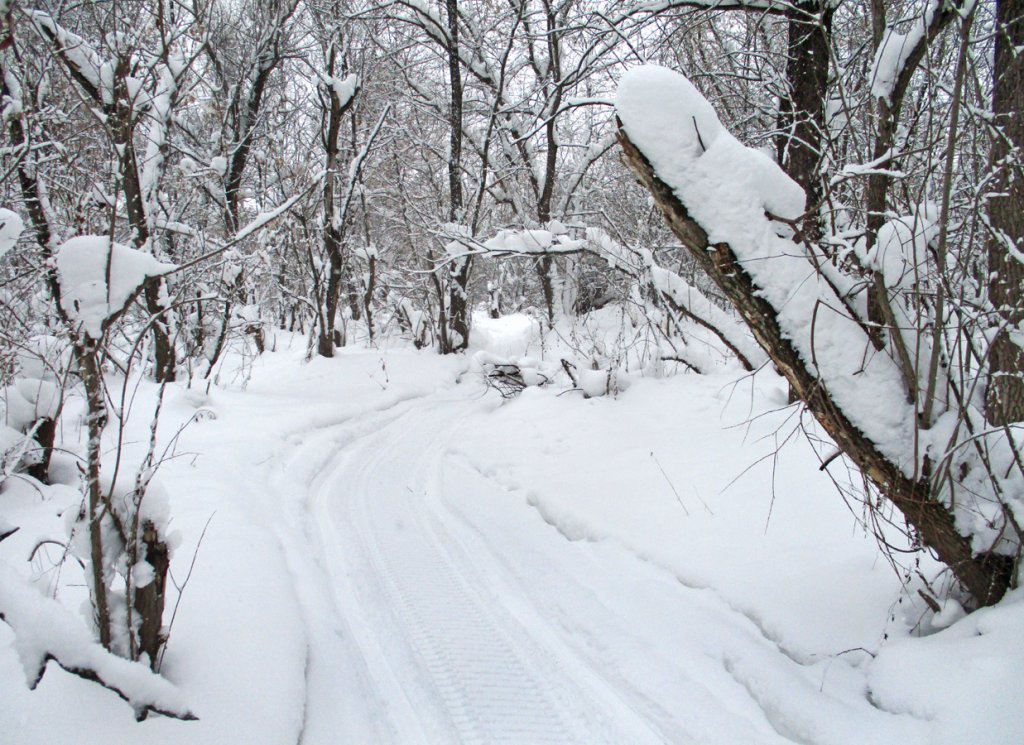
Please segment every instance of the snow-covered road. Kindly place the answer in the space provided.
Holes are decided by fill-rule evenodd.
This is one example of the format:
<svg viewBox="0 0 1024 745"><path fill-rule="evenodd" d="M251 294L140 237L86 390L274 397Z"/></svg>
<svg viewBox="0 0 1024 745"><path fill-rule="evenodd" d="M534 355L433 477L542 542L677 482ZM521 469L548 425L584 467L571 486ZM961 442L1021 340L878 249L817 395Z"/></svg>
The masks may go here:
<svg viewBox="0 0 1024 745"><path fill-rule="evenodd" d="M314 743L338 728L379 743L536 743L787 742L772 725L771 718L731 670L727 656L709 659L708 630L728 628L742 640L733 654L743 654L744 644L792 665L749 619L706 592L685 587L669 574L614 546L570 540L502 485L478 472L452 448L468 419L486 414L494 402L480 402L476 389L459 399L454 392L410 400L343 424L296 436L284 470L305 469L308 491L294 509L330 598L334 632L324 631L312 647L304 742ZM688 619L704 629L687 634L698 643L680 650L680 642L659 651L652 646L677 637L662 624ZM323 598L307 597L309 619L324 615ZM328 669L316 659L324 655L346 669ZM355 668L357 684L338 682Z"/></svg>
<svg viewBox="0 0 1024 745"><path fill-rule="evenodd" d="M660 742L666 740L627 704L617 690L588 667L550 631L526 597L508 597L509 582L482 540L467 542L467 526L446 508L444 482L448 461L446 447L460 415L480 408L473 402L415 400L358 423L363 433L339 448L328 466L311 484L307 533L329 582L339 617L346 617L351 639L366 662L371 695L384 715L374 734L396 742L537 743ZM320 433L330 439L351 435L352 425ZM326 708L331 708L330 696L315 692ZM304 458L301 448L291 459ZM323 726L312 720L309 729ZM322 447L313 436L312 447ZM311 720L320 713L310 709Z"/></svg>
<svg viewBox="0 0 1024 745"><path fill-rule="evenodd" d="M246 389L170 390L164 414L170 434L192 419L177 455L162 468L182 544L175 555L175 587L181 587L163 669L201 718L192 723L155 716L140 724L117 696L51 666L37 690L27 690L11 633L0 623L0 742L24 745L76 742L85 745L276 745L517 743L772 745L1016 745L1020 739L1024 617L1019 600L975 613L942 632L918 638L923 614L836 494L804 439L790 437L795 420L772 373L739 383L729 375L639 379L620 396L591 399L558 388L530 389L505 402L459 359L406 350L352 350L332 360L302 361L302 345L261 358ZM8 558L29 554L33 536L61 535L63 514L78 508L77 492L59 489L43 502L34 490L8 488L1 496L20 533L3 544ZM60 593L71 608L82 596L81 581L65 566ZM146 443L144 427L130 437Z"/></svg>

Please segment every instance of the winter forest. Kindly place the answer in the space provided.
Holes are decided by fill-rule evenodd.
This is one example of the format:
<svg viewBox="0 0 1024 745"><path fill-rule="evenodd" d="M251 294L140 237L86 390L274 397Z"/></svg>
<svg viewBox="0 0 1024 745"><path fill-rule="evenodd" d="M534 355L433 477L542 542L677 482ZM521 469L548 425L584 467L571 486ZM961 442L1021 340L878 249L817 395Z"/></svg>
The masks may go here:
<svg viewBox="0 0 1024 745"><path fill-rule="evenodd" d="M0 0L0 741L7 743L301 743L607 743L1016 745L1024 739L1024 153L1024 0Z"/></svg>

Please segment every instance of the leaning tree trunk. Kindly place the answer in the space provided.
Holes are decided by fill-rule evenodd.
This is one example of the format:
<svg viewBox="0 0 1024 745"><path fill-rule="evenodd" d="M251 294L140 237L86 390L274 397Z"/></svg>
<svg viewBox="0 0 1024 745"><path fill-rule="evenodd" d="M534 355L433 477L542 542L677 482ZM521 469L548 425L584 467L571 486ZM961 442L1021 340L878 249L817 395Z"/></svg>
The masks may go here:
<svg viewBox="0 0 1024 745"><path fill-rule="evenodd" d="M991 232L988 242L989 299L995 311L998 329L989 351L990 378L986 396L986 416L992 424L1003 425L1024 420L1024 351L1012 340L1010 332L1024 322L1024 264L1017 257L1024 248L1024 171L1021 152L1024 146L1024 58L1020 50L1024 49L1024 0L997 0L996 11L995 56L993 102L995 137L992 155L996 176L988 201Z"/></svg>
<svg viewBox="0 0 1024 745"><path fill-rule="evenodd" d="M936 553L979 604L986 605L999 601L1011 583L1013 557L974 553L969 539L957 531L953 514L933 496L927 477L916 480L907 477L897 465L885 458L834 402L822 381L800 356L781 326L775 309L726 243L711 244L705 229L693 219L669 186L659 179L649 161L629 139L620 126L619 139L628 165L651 194L671 229L698 264L736 308L762 347L815 417L839 447L871 481L903 514L909 525L919 533L924 544Z"/></svg>

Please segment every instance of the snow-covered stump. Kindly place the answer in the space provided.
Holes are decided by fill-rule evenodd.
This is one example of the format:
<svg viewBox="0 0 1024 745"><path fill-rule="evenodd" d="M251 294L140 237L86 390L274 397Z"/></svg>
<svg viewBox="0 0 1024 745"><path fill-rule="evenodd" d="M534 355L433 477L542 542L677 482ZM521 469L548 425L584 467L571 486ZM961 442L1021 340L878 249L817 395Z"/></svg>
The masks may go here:
<svg viewBox="0 0 1024 745"><path fill-rule="evenodd" d="M900 361L879 349L870 324L849 303L850 279L825 270L807 245L787 238L777 221L797 221L804 209L803 192L769 158L740 144L720 123L713 108L685 77L665 69L645 66L623 76L616 103L620 142L627 164L653 197L669 226L698 264L736 308L762 348L839 447L899 510L927 547L937 554L979 605L996 603L1012 584L1016 548L1012 544L995 551L1003 536L989 537L975 521L975 529L960 529L953 506L931 486L931 464L916 452L917 411L909 400Z"/></svg>
<svg viewBox="0 0 1024 745"><path fill-rule="evenodd" d="M166 584L170 561L170 549L161 531L153 520L144 520L136 540L141 544L140 559L145 562L146 583L139 588L137 579L134 589L133 607L138 617L138 628L133 656L142 659L148 658L152 669L158 671L161 652L166 639L163 630L163 616L166 598ZM141 562L135 566L142 566Z"/></svg>

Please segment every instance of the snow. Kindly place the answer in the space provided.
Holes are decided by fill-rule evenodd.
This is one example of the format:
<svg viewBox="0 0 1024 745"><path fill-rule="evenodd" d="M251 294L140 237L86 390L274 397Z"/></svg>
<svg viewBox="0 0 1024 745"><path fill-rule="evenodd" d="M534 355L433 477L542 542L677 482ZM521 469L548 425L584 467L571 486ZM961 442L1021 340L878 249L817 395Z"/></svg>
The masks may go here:
<svg viewBox="0 0 1024 745"><path fill-rule="evenodd" d="M942 732L943 742L1008 743L1018 741L1024 728L1024 709L1018 703L1024 699L1024 681L1017 666L1024 653L1024 615L1020 612L1023 596L1019 590L1001 606L977 611L947 630L924 639L902 638L883 648L872 664L868 680L869 694L887 711L930 721ZM979 680L1003 680L1006 690L995 696L974 684ZM974 712L974 718L958 717L953 713L966 708Z"/></svg>
<svg viewBox="0 0 1024 745"><path fill-rule="evenodd" d="M586 398L557 373L561 357L581 359L567 341L580 331L516 315L474 319L469 359L383 344L384 349L339 348L336 358L304 361L305 339L268 330L268 349L239 380L209 387L168 386L160 428L161 444L191 420L157 474L166 491L171 526L183 536L171 566L182 592L162 669L166 694L201 718L190 723L154 716L141 723L117 696L51 665L35 691L27 690L21 653L38 660L39 638L0 627L0 720L10 743L281 743L386 742L657 743L669 742L948 745L1013 745L1019 740L1024 604L1018 592L996 608L959 619L954 605L935 618L878 556L876 545L834 491L806 440L792 434L801 421L787 408L784 382L768 369L741 378L729 366L707 375L630 376L631 385L612 396ZM21 529L0 544L0 591L56 607L73 640L83 634L81 570L71 563L53 571L61 547L45 546L33 565L23 561L40 537L64 540L64 516L73 517L80 502L72 455L54 465L62 483L40 490L15 477L0 485L2 518ZM471 361L510 358L553 374L553 382L506 401L487 389ZM127 421L128 463L146 447L148 421ZM83 436L81 399L70 397L62 417L67 434ZM133 409L144 410L156 399L156 385L132 380ZM939 568L924 558L921 573L931 579ZM115 396L123 381L111 374L107 387ZM607 382L605 370L588 370L588 377ZM31 582L60 599L47 601Z"/></svg>
<svg viewBox="0 0 1024 745"><path fill-rule="evenodd" d="M99 103L106 105L114 104L114 94L113 66L102 59L94 49L81 37L67 30L55 21L48 12L30 9L27 13L30 21L41 34L54 41L60 53L90 87L92 92L99 96Z"/></svg>
<svg viewBox="0 0 1024 745"><path fill-rule="evenodd" d="M732 315L728 313L715 304L698 289L673 272L656 265L648 252L644 257L648 265L647 271L654 287L693 316L718 330L726 340L746 358L753 367L758 367L768 360L764 352L753 339L748 330Z"/></svg>
<svg viewBox="0 0 1024 745"><path fill-rule="evenodd" d="M578 251L586 242L581 240L574 240L568 237L564 230L555 233L561 225L555 224L553 229L501 230L495 237L488 240L483 244L487 251L495 253L527 254L566 253Z"/></svg>
<svg viewBox="0 0 1024 745"><path fill-rule="evenodd" d="M885 222L877 233L876 244L869 255L864 256L865 266L880 271L888 288L910 290L927 277L928 247L938 238L938 207L927 202L913 215L896 217Z"/></svg>
<svg viewBox="0 0 1024 745"><path fill-rule="evenodd" d="M14 472L17 467L24 464L26 455L33 447L31 440L21 431L3 422L0 426L0 470L5 474ZM0 530L0 535L6 533L10 527Z"/></svg>
<svg viewBox="0 0 1024 745"><path fill-rule="evenodd" d="M354 74L349 74L343 78L337 76L330 78L329 83L334 96L343 109L357 93L360 85L359 78Z"/></svg>
<svg viewBox="0 0 1024 745"><path fill-rule="evenodd" d="M766 210L775 215L792 220L801 216L805 208L805 197L801 188L794 182L763 152L744 147L723 127L710 103L684 76L662 67L647 65L631 69L621 79L616 100L616 107L630 137L646 154L649 150L658 161L656 171L672 184L687 180L685 170L696 161L700 163L702 173L715 169L724 175L722 186L730 188L728 197L720 192L706 194L703 201L707 203L726 198L739 203L740 208ZM711 236L712 243L721 239Z"/></svg>
<svg viewBox="0 0 1024 745"><path fill-rule="evenodd" d="M16 213L4 208L0 208L0 259L13 248L24 229L24 225L21 219Z"/></svg>
<svg viewBox="0 0 1024 745"><path fill-rule="evenodd" d="M139 292L147 278L160 275L174 269L173 265L161 263L150 254L112 242L106 236L78 236L63 243L57 250L55 260L61 291L61 307L72 323L81 327L89 337L97 339L102 336L107 324L121 313Z"/></svg>
<svg viewBox="0 0 1024 745"><path fill-rule="evenodd" d="M192 716L185 698L169 683L142 665L125 660L106 651L93 640L80 620L71 615L60 603L44 596L24 582L18 574L5 564L0 563L0 617L17 632L12 646L20 661L30 688L35 688L50 658L54 658L64 669L88 671L97 676L108 686L114 688L139 712L152 709L185 717Z"/></svg>
<svg viewBox="0 0 1024 745"><path fill-rule="evenodd" d="M27 378L18 378L13 386L8 388L6 394L8 422L17 422L14 426L24 427L41 418L55 419L61 402L62 394L60 386L50 381Z"/></svg>
<svg viewBox="0 0 1024 745"><path fill-rule="evenodd" d="M942 0L929 0L922 15L913 20L907 32L901 33L891 26L887 28L881 42L876 50L869 76L872 96L890 101L896 82L903 71L911 53L922 41Z"/></svg>
<svg viewBox="0 0 1024 745"><path fill-rule="evenodd" d="M37 380L57 381L65 375L71 364L71 350L69 344L55 336L49 335L38 335L27 340L17 349L17 372L20 376Z"/></svg>
<svg viewBox="0 0 1024 745"><path fill-rule="evenodd" d="M298 202L306 196L306 192L302 191L289 197L275 207L259 213L249 222L240 228L231 238L231 243L237 243L255 233L287 212ZM321 171L312 176L311 183L316 183L325 176L326 171Z"/></svg>
<svg viewBox="0 0 1024 745"><path fill-rule="evenodd" d="M708 233L710 243L727 243L764 298L777 312L778 321L809 369L816 370L828 383L828 391L843 411L889 460L911 475L919 468L914 448L915 409L908 403L900 370L891 357L874 353L861 325L843 311L843 299L836 293L851 294L852 281L833 274L834 287L826 283L803 246L790 241L765 212L793 220L804 211L804 194L766 155L742 145L721 126L706 100L684 76L664 68L645 66L630 70L621 78L616 107L625 132L651 163L659 177L670 186L695 219ZM700 123L700 138L691 122Z"/></svg>

